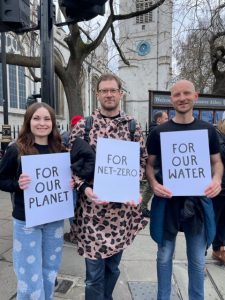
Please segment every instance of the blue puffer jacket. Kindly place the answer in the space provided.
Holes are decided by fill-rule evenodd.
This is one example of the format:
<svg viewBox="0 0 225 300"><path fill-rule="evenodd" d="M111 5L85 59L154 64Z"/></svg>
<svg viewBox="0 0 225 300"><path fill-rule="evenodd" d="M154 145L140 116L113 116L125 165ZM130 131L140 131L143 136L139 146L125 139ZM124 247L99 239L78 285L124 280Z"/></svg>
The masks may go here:
<svg viewBox="0 0 225 300"><path fill-rule="evenodd" d="M150 227L150 234L153 240L158 244L162 246L163 245L164 225L166 205L168 199L155 196L154 196L152 200L151 210ZM201 197L201 201L204 213L204 218L205 230L207 242L207 248L210 246L214 239L216 232L216 228L214 212L213 207L212 200L206 197Z"/></svg>

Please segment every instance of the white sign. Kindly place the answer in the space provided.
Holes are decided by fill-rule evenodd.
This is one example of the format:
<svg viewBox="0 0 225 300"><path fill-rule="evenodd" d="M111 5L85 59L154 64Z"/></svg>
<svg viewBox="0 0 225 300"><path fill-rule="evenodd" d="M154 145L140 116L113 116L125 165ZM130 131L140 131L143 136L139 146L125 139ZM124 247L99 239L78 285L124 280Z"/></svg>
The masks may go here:
<svg viewBox="0 0 225 300"><path fill-rule="evenodd" d="M208 130L193 130L189 131L164 132L160 133L162 162L163 180L163 185L172 191L173 196L199 196L203 195L207 185L211 182L211 172L209 148L208 134Z"/></svg>
<svg viewBox="0 0 225 300"><path fill-rule="evenodd" d="M100 200L112 202L124 202L133 201L137 203L139 199L140 179L140 146L139 142L121 141L121 140L102 138L98 138L97 143L94 182L94 192Z"/></svg>
<svg viewBox="0 0 225 300"><path fill-rule="evenodd" d="M72 190L70 186L71 173L70 166L70 153L58 153L56 154L28 155L21 157L22 167L22 172L30 176L32 180L28 188L24 192L26 223L26 227L30 227L42 224L44 224L72 217L74 215L73 198Z"/></svg>

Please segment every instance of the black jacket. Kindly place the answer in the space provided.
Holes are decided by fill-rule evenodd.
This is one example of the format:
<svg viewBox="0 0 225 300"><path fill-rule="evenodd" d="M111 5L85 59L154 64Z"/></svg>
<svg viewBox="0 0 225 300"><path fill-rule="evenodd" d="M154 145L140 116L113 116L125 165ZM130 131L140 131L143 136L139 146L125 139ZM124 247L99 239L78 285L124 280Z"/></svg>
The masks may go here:
<svg viewBox="0 0 225 300"><path fill-rule="evenodd" d="M71 167L73 174L77 175L79 177L88 181L92 180L94 176L95 160L95 152L91 146L84 140L78 137L74 141L71 150Z"/></svg>

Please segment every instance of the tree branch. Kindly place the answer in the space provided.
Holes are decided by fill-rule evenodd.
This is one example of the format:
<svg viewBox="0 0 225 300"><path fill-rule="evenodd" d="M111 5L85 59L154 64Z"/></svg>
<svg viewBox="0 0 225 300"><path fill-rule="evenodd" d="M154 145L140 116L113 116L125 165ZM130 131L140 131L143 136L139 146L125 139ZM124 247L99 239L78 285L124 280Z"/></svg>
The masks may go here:
<svg viewBox="0 0 225 300"><path fill-rule="evenodd" d="M22 66L27 67L36 68L40 68L41 66L40 57L32 57L24 56L19 54L7 53L6 56L6 62L9 64ZM0 62L2 62L1 52L0 55Z"/></svg>
<svg viewBox="0 0 225 300"><path fill-rule="evenodd" d="M114 28L113 25L113 24L111 25L112 39L120 56L122 60L126 65L130 65L129 61L126 59L121 49L116 41Z"/></svg>
<svg viewBox="0 0 225 300"><path fill-rule="evenodd" d="M166 0L160 0L158 1L154 4L147 8L143 10L138 11L129 13L128 14L118 15L114 15L113 22L117 20L123 20L128 19L142 15L154 10L155 9L162 5L165 1Z"/></svg>

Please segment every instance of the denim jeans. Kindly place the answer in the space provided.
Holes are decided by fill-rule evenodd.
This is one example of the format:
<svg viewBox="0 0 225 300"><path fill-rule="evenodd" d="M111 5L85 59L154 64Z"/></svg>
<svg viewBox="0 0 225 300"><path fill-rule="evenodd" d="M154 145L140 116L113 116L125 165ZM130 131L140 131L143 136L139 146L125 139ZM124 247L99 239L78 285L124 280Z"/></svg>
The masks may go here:
<svg viewBox="0 0 225 300"><path fill-rule="evenodd" d="M15 273L17 277L17 300L48 300L53 299L55 280L61 263L63 242L63 230L64 220L29 228L24 227L26 222L14 219L13 230L13 264Z"/></svg>
<svg viewBox="0 0 225 300"><path fill-rule="evenodd" d="M86 264L86 279L85 284L86 282L85 293L85 300L112 300L112 294L117 281L119 277L120 273L119 267L118 267L121 260L123 251L122 251L110 257L104 259L100 259L94 260L86 258L85 260Z"/></svg>
<svg viewBox="0 0 225 300"><path fill-rule="evenodd" d="M203 227L200 234L193 235L187 223L184 223L184 232L186 240L186 248L188 264L188 268L189 284L188 288L189 300L204 300L204 272L205 262L206 240L205 231ZM171 292L172 263L172 262L176 239L175 237L173 241L165 240L162 247L158 245L157 260L158 291L157 300L169 300Z"/></svg>

